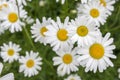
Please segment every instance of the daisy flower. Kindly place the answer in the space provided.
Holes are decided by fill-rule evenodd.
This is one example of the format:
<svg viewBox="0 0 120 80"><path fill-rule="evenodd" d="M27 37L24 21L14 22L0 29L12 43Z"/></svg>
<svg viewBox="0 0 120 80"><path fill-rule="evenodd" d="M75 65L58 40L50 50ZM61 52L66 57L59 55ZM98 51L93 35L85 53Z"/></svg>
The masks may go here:
<svg viewBox="0 0 120 80"><path fill-rule="evenodd" d="M78 71L78 65L79 65L77 61L77 59L79 56L78 54L77 56L76 49L75 47L74 50L72 46L68 46L70 47L67 47L67 49L56 51L56 54L59 56L54 57L53 60L54 64L52 65L59 65L57 69L57 71L62 71L64 75L65 74L70 74L70 72L74 72Z"/></svg>
<svg viewBox="0 0 120 80"><path fill-rule="evenodd" d="M0 77L0 80L14 80L14 74L13 73L9 73L7 74L2 77Z"/></svg>
<svg viewBox="0 0 120 80"><path fill-rule="evenodd" d="M51 21L51 25L46 26L46 27L48 31L46 32L45 33L47 40L46 40L48 44L49 42L51 46L52 46L54 51L58 51L56 50L61 49L68 48L66 47L72 45L70 39L70 37L68 35L68 30L67 30L69 27L68 23L69 19L68 17L66 18L64 23L61 22L59 17L57 17L57 22L56 22L52 20Z"/></svg>
<svg viewBox="0 0 120 80"><path fill-rule="evenodd" d="M76 41L78 45L79 46L83 46L88 45L88 44L93 42L95 39L96 38L98 38L96 37L100 35L100 31L99 30L96 26L94 22L88 22L87 19L81 17L77 17L75 20L71 20L69 31L69 35L71 38L72 43L73 41L73 45Z"/></svg>
<svg viewBox="0 0 120 80"><path fill-rule="evenodd" d="M61 0L62 5L63 4L65 3L65 0ZM56 2L60 1L60 0L56 0Z"/></svg>
<svg viewBox="0 0 120 80"><path fill-rule="evenodd" d="M108 17L106 8L105 8L101 5L99 1L93 0L91 1L87 2L89 3L83 4L78 4L78 9L77 7L78 12L78 16L81 16L87 19L89 23L90 22L95 22L98 27L99 27L101 23L103 26L106 21L107 16Z"/></svg>
<svg viewBox="0 0 120 80"><path fill-rule="evenodd" d="M24 57L25 56L21 56L20 60L19 58L20 65L21 63L19 70L19 72L24 72L24 75L30 77L38 74L41 69L40 65L42 64L41 60L43 59L37 55L39 55L38 51L37 53L36 53L32 51L29 52L31 53L27 52L26 51L26 56Z"/></svg>
<svg viewBox="0 0 120 80"><path fill-rule="evenodd" d="M14 61L14 60L18 60L19 56L19 51L21 51L21 50L20 46L14 43L10 42L7 44L4 43L2 47L1 45L1 53L0 51L1 56L5 63L6 62L8 61L10 63Z"/></svg>
<svg viewBox="0 0 120 80"><path fill-rule="evenodd" d="M76 74L72 75L74 74L72 74L65 79L63 80L81 80L80 76L79 76Z"/></svg>
<svg viewBox="0 0 120 80"><path fill-rule="evenodd" d="M107 67L111 66L112 67L114 66L110 59L110 58L115 59L116 57L113 53L114 48L115 50L115 45L111 44L113 43L113 38L110 38L110 33L107 33L105 36L105 37L100 36L96 38L96 41L88 46L78 49L78 54L80 54L80 58L79 56L78 61L82 62L80 61L84 62L84 65L81 65L85 67L85 72L92 71L94 71L94 74L97 70L98 68L99 72L103 72L103 69L104 71Z"/></svg>
<svg viewBox="0 0 120 80"><path fill-rule="evenodd" d="M24 9L23 11L23 6L19 6L19 13L18 10L17 5L15 5L11 3L11 4L8 5L8 8L4 8L0 14L0 17L2 20L1 26L7 28L5 29L9 29L11 33L18 32L18 31L22 31L22 26L24 26L24 22L20 22L22 21L19 19L25 18L27 13Z"/></svg>
<svg viewBox="0 0 120 80"><path fill-rule="evenodd" d="M42 23L39 23L41 22L37 19L36 18L36 22L31 28L32 38L35 38L35 42L39 41L39 42L44 44L45 46L46 44L46 36L47 35L43 34L49 30L45 27L48 25L50 25L50 23L51 19L49 17L48 20L44 17L43 16Z"/></svg>

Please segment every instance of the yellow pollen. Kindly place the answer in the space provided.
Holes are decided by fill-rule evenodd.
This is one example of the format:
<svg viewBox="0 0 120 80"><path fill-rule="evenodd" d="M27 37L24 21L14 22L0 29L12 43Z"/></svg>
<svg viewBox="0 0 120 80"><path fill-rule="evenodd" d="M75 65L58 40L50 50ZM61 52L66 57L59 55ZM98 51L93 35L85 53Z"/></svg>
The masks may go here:
<svg viewBox="0 0 120 80"><path fill-rule="evenodd" d="M9 56L13 56L14 54L14 50L13 49L9 49L8 52L8 53Z"/></svg>
<svg viewBox="0 0 120 80"><path fill-rule="evenodd" d="M57 33L57 38L61 41L66 41L68 38L67 34L68 34L67 30L63 29L60 29Z"/></svg>
<svg viewBox="0 0 120 80"><path fill-rule="evenodd" d="M66 64L70 64L72 61L72 55L69 54L65 54L62 59L64 60L62 61Z"/></svg>
<svg viewBox="0 0 120 80"><path fill-rule="evenodd" d="M47 32L49 30L45 27L43 27L40 29L40 33L43 34L41 35L45 37L44 32Z"/></svg>
<svg viewBox="0 0 120 80"><path fill-rule="evenodd" d="M104 55L104 48L101 44L97 43L94 43L90 48L89 50L90 56L94 58L95 59L99 59L103 57Z"/></svg>
<svg viewBox="0 0 120 80"><path fill-rule="evenodd" d="M81 26L77 28L77 33L78 35L83 37L87 35L88 33L88 28L85 26Z"/></svg>
<svg viewBox="0 0 120 80"><path fill-rule="evenodd" d="M18 19L18 15L15 13L13 12L8 15L8 19L11 23L15 23Z"/></svg>
<svg viewBox="0 0 120 80"><path fill-rule="evenodd" d="M26 64L26 65L28 68L32 68L34 65L34 60L30 59L29 59Z"/></svg>
<svg viewBox="0 0 120 80"><path fill-rule="evenodd" d="M106 6L106 1L104 0L100 0L100 4L102 4L105 8Z"/></svg>
<svg viewBox="0 0 120 80"><path fill-rule="evenodd" d="M90 14L93 18L97 18L100 14L98 9L93 8L93 9L90 10Z"/></svg>

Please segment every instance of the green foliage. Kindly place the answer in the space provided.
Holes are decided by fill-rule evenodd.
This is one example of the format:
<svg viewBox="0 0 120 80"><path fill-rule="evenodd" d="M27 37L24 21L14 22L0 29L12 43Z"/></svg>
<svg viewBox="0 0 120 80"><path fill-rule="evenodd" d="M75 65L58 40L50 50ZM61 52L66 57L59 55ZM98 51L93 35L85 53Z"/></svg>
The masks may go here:
<svg viewBox="0 0 120 80"><path fill-rule="evenodd" d="M33 77L27 78L29 77L24 77L23 73L19 73L19 64L17 61L11 64L7 63L4 63L4 68L2 72L1 76L10 72L13 72L15 75L15 80L63 80L63 79L68 76L66 74L65 77L58 77L57 73L56 72L57 67L54 67L53 65L52 58L56 55L55 52L53 52L49 45L45 46L39 42L35 43L34 44L34 40L29 36L31 36L30 29L31 25L27 25L23 31L21 32L17 32L13 34L8 31L7 30L4 34L0 35L0 45L2 46L3 43L7 43L10 41L11 41L20 45L22 49L22 50L20 53L20 55L25 55L25 52L28 51L32 50L36 52L39 52L41 57L43 58L42 71L37 75ZM118 77L117 69L120 67L120 0L118 0L118 2L114 5L115 7L115 9L112 14L107 20L105 24L106 25L101 26L101 31L105 36L105 33L110 32L112 36L114 39L114 43L116 46L116 50L115 48L114 53L117 57L117 59L116 60L112 60L114 64L114 67L112 68L110 67L106 69L103 73L98 73L100 72L95 73L91 72L85 73L84 68L80 67L79 66L79 70L77 73L81 76L82 80L119 80ZM75 10L76 10L77 4L78 2L79 4L80 0L76 1L72 0L66 0L65 4L63 5L60 4L60 2L58 3L57 4L55 0L46 0L46 4L43 6L39 6L39 0L33 0L32 2L28 2L28 4L25 8L28 12L30 16L35 19L38 18L41 20L43 16L48 17L46 18L50 17L55 20L57 16L60 16L63 21L67 15L68 16L72 19L73 19L76 17L76 13L73 13L70 11ZM26 30L29 33L27 34L26 35ZM1 61L3 60L1 59L0 59Z"/></svg>

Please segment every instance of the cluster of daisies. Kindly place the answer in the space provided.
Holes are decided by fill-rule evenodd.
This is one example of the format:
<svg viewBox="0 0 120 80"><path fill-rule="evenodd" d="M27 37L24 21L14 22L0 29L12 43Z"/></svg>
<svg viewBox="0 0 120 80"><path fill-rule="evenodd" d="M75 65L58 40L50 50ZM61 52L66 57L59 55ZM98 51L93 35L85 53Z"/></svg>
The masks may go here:
<svg viewBox="0 0 120 80"><path fill-rule="evenodd" d="M57 68L57 74L60 76L68 75L72 73L72 72L76 72L79 71L79 67L83 67L85 68L85 72L92 71L96 74L97 71L102 72L108 68L109 66L113 67L114 65L110 59L116 59L116 57L113 53L114 48L115 50L115 46L113 43L113 38L110 37L110 33L108 33L104 36L102 36L102 34L99 28L102 24L103 26L106 21L106 20L111 14L114 9L114 6L115 0L81 0L81 3L78 3L77 9L78 13L77 12L78 16L75 19L69 20L69 16L65 18L64 22L61 21L60 17L56 17L56 21L50 18L46 19L44 16L41 23L37 18L35 22L31 27L31 32L32 36L31 36L34 40L35 42L39 42L45 44L43 45L48 45L48 44L52 47L53 51L55 51L56 55L53 59L53 65L58 67ZM4 33L5 30L9 30L12 33L19 32L17 31L22 31L22 28L25 28L26 23L29 24L33 23L35 21L29 17L28 17L27 13L24 9L24 8L27 4L25 0L1 0L0 3L0 34ZM1 49L0 55L4 62L8 62L11 63L15 61L19 61L20 65L19 70L19 72L23 72L25 77L31 77L38 74L42 68L41 69L42 62L42 58L40 57L38 52L34 52L31 50L30 52L26 51L25 56L21 56L20 53L21 49L19 45L14 43L10 41L9 43L4 44L0 47ZM64 80L81 80L81 78L76 74L74 74L69 76ZM6 78L8 75L11 79L9 80L14 80L14 76L13 73L11 73L6 75ZM0 71L2 71L3 66L1 62L1 67ZM62 0L62 5L65 1L66 0ZM57 2L60 0L56 0ZM1 77L0 80L2 80ZM32 0L27 0L30 1Z"/></svg>

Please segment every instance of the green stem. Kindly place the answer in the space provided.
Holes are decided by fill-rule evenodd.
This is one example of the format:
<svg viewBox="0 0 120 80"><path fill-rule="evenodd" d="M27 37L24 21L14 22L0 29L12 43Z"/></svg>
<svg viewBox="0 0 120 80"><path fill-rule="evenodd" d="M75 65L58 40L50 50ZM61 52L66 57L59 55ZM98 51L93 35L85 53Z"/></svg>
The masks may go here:
<svg viewBox="0 0 120 80"><path fill-rule="evenodd" d="M36 50L34 45L29 34L28 30L24 27L23 28L24 33L25 32L27 39L28 37L29 42L33 48L35 50Z"/></svg>

